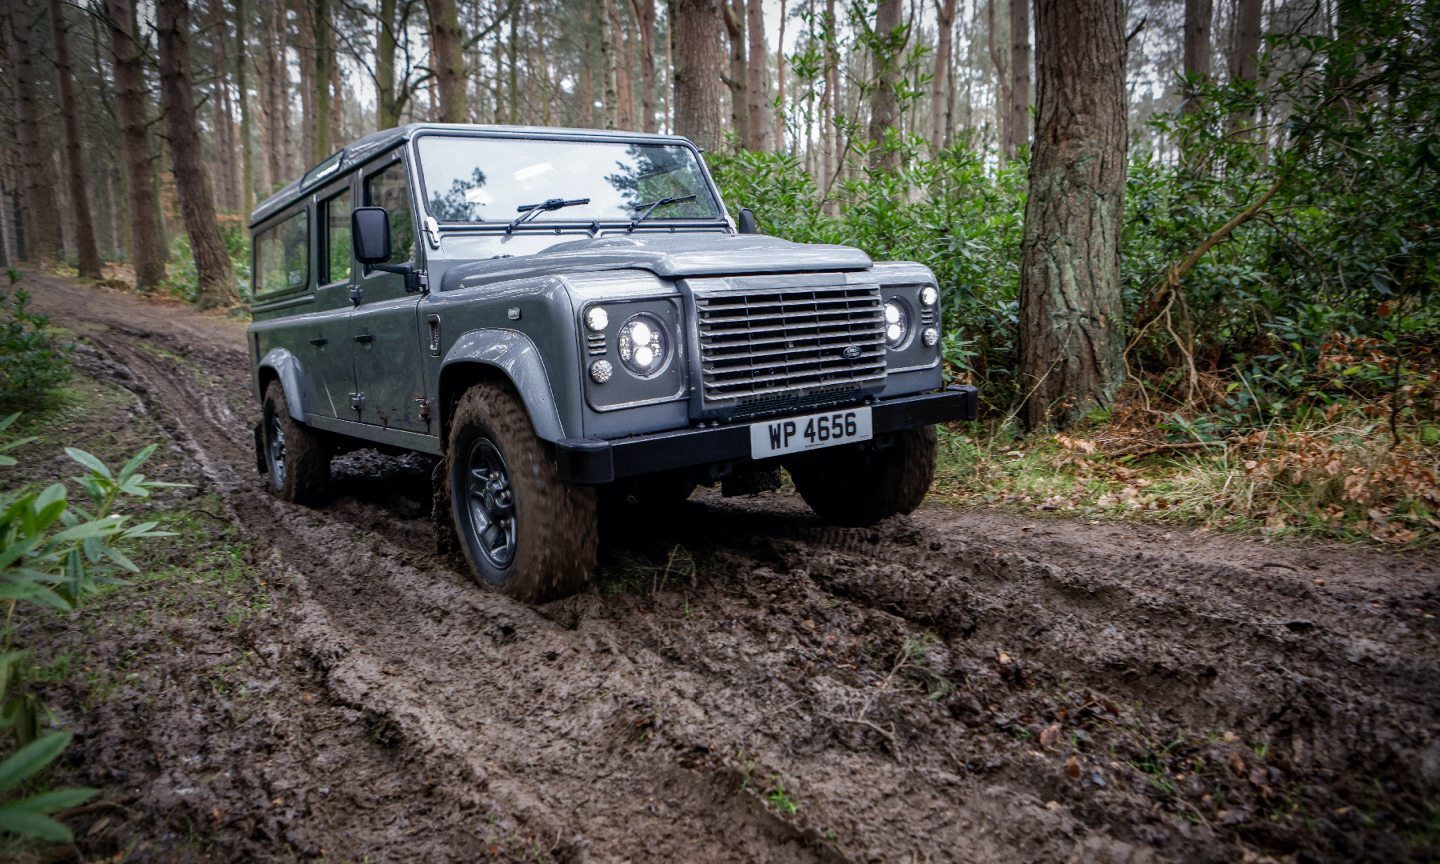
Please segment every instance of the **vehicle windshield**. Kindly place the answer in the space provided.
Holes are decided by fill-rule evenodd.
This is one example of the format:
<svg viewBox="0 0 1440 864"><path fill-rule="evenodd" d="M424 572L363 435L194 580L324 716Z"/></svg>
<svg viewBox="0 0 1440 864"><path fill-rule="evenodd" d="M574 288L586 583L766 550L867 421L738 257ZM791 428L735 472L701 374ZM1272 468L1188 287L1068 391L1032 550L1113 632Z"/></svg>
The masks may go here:
<svg viewBox="0 0 1440 864"><path fill-rule="evenodd" d="M688 147L664 144L495 138L426 135L417 142L426 209L440 223L511 223L522 206L541 204L554 199L589 202L538 213L527 224L551 222L630 221L639 217L650 205L667 198L683 199L657 206L647 222L682 219L719 220L719 207L710 191L695 153Z"/></svg>

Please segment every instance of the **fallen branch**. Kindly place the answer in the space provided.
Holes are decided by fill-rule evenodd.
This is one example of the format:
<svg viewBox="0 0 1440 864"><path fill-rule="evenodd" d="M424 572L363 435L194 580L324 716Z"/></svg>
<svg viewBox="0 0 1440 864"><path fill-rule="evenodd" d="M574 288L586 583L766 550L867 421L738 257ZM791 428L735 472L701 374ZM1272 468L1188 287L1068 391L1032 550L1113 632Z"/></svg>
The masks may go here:
<svg viewBox="0 0 1440 864"><path fill-rule="evenodd" d="M1118 451L1106 454L1112 458L1137 458L1164 452L1187 451L1215 447L1228 447L1228 441L1192 441L1194 442L1164 443L1137 448Z"/></svg>

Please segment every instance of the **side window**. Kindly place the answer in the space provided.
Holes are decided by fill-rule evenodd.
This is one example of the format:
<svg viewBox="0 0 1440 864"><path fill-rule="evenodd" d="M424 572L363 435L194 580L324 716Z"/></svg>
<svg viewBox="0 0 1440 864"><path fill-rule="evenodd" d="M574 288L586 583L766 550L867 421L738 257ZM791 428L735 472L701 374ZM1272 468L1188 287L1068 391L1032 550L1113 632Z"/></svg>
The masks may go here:
<svg viewBox="0 0 1440 864"><path fill-rule="evenodd" d="M303 210L278 224L255 235L255 295L259 297L303 289L308 285L309 263L308 232L308 212Z"/></svg>
<svg viewBox="0 0 1440 864"><path fill-rule="evenodd" d="M383 207L389 212L391 231L392 255L388 263L402 263L414 260L414 231L411 214L410 200L403 163L397 161L378 173L367 178L365 182L366 205Z"/></svg>
<svg viewBox="0 0 1440 864"><path fill-rule="evenodd" d="M352 251L351 232L352 192L348 189L321 202L325 228L324 253L320 283L327 284L349 280L351 273L351 255Z"/></svg>

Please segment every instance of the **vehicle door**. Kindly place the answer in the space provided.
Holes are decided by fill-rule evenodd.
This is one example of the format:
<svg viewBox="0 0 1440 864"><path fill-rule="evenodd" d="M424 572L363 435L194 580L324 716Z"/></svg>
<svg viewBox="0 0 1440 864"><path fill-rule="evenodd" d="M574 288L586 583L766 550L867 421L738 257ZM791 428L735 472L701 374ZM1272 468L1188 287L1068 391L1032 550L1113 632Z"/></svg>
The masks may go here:
<svg viewBox="0 0 1440 864"><path fill-rule="evenodd" d="M356 391L353 343L351 339L351 302L349 293L356 270L351 242L350 214L354 207L354 175L327 187L315 195L315 233L316 287L314 311L307 319L305 367L314 384L317 398L313 404L316 412L332 418L355 419L352 398Z"/></svg>
<svg viewBox="0 0 1440 864"><path fill-rule="evenodd" d="M429 433L429 410L421 360L421 348L417 316L420 294L407 292L405 276L356 265L357 302L350 319L359 409L355 415L363 422L387 428ZM415 227L416 221L403 152L398 149L390 160L368 170L361 178L361 194L365 205L384 207L389 213L392 243L391 265L407 263L419 266Z"/></svg>

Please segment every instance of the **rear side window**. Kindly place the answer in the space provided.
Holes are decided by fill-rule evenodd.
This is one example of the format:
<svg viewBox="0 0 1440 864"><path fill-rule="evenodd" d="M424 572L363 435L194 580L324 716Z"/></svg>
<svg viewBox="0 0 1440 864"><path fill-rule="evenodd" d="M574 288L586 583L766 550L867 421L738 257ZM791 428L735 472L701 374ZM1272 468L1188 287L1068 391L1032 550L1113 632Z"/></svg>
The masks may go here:
<svg viewBox="0 0 1440 864"><path fill-rule="evenodd" d="M308 212L302 210L284 221L255 235L255 295L260 297L304 289L308 285L309 263L308 230Z"/></svg>
<svg viewBox="0 0 1440 864"><path fill-rule="evenodd" d="M320 279L321 285L349 280L351 271L351 227L352 193L347 189L342 192L322 202L322 211L325 222L325 229L323 270Z"/></svg>
<svg viewBox="0 0 1440 864"><path fill-rule="evenodd" d="M391 230L392 255L388 263L400 263L412 261L414 248L414 231L404 164L398 161L381 171L367 178L365 184L366 205L383 207L388 211Z"/></svg>

